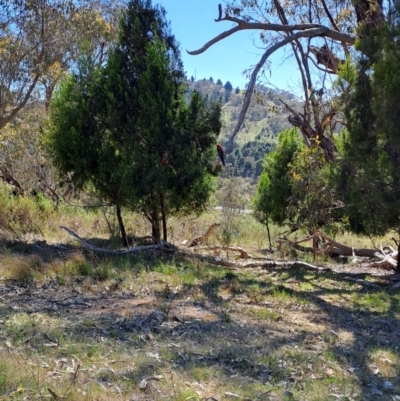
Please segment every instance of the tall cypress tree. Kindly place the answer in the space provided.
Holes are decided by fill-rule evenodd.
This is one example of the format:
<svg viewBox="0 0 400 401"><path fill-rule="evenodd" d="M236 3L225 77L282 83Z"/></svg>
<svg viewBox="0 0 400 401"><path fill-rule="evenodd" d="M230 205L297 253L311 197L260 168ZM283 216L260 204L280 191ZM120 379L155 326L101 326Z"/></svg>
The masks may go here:
<svg viewBox="0 0 400 401"><path fill-rule="evenodd" d="M54 118L51 136L55 160L62 171L84 171L79 182L83 185L91 183L100 195L119 207L125 207L142 213L152 225L152 234L156 240L167 239L166 219L169 214L202 211L212 188L212 174L208 164L213 159L215 142L220 130L220 104L206 102L197 92L192 94L189 104L184 101L184 74L178 46L165 19L165 11L159 7L153 7L150 0L132 0L120 19L120 34L117 46L110 55L106 66L99 71L74 77L60 91L57 102L53 104L53 115L62 118ZM87 102L77 102L72 108L70 100L76 88L88 87ZM77 138L73 143L81 150L71 149L66 139L72 132ZM89 166L78 155L94 161ZM81 129L83 119L91 129ZM84 163L88 170L81 168Z"/></svg>
<svg viewBox="0 0 400 401"><path fill-rule="evenodd" d="M287 220L287 210L292 192L292 187L289 175L290 165L293 161L297 152L305 148L300 137L295 129L283 131L279 135L277 148L266 155L261 176L258 185L256 196L253 201L255 216L261 223L268 224L269 220L278 224L284 224Z"/></svg>
<svg viewBox="0 0 400 401"><path fill-rule="evenodd" d="M358 43L360 54L355 75L351 69L345 68L341 73L342 79L346 81L347 93L345 109L348 125L348 133L345 137L344 156L339 183L339 190L346 203L346 208L353 230L370 234L384 234L390 230L396 230L400 239L400 94L400 71L398 67L400 60L400 44L398 40L400 31L399 16L400 2L396 0L389 9L388 21Z"/></svg>

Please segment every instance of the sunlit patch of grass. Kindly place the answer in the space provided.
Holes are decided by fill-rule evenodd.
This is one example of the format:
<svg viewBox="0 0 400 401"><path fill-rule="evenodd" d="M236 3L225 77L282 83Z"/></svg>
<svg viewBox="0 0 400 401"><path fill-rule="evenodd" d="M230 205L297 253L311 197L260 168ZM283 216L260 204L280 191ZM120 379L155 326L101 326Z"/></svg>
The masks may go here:
<svg viewBox="0 0 400 401"><path fill-rule="evenodd" d="M69 258L67 264L67 272L72 275L90 276L93 272L93 267L92 263L88 261L82 253L83 252L74 252Z"/></svg>
<svg viewBox="0 0 400 401"><path fill-rule="evenodd" d="M316 288L315 284L309 281L306 281L301 283L299 288L301 291L310 292L314 291Z"/></svg>
<svg viewBox="0 0 400 401"><path fill-rule="evenodd" d="M233 273L229 270L221 268L217 268L208 264L202 263L186 263L184 264L180 264L179 269L179 273L182 277L183 282L189 284L195 285L203 282L206 280L217 279L221 279L226 278L227 274Z"/></svg>
<svg viewBox="0 0 400 401"><path fill-rule="evenodd" d="M9 255L5 255L1 258L2 272L4 276L17 282L26 285L31 283L34 279L42 276L45 270L46 266L42 259L39 255L33 254L26 257L15 256Z"/></svg>
<svg viewBox="0 0 400 401"><path fill-rule="evenodd" d="M184 401L192 399L195 399L193 400L199 399L198 395L194 389L187 388L187 386L184 386L184 388L180 387L176 390L174 392L170 391L170 393L174 400L179 401Z"/></svg>
<svg viewBox="0 0 400 401"><path fill-rule="evenodd" d="M190 287L198 285L202 282L202 277L207 276L208 276L208 272L201 272L199 268L194 267L185 265L185 266L181 267L180 273L181 281L182 279L182 284L188 287Z"/></svg>
<svg viewBox="0 0 400 401"><path fill-rule="evenodd" d="M292 400L305 399L312 401L320 401L322 400L331 401L339 399L346 400L358 400L361 394L360 383L354 378L349 375L343 376L344 375L326 376L322 378L316 379L314 374L310 373L310 377L305 378L305 380L294 386L291 390L293 396ZM285 399L290 400L290 397Z"/></svg>
<svg viewBox="0 0 400 401"><path fill-rule="evenodd" d="M9 272L10 276L10 278L21 284L26 284L24 285L31 283L34 279L34 272L32 268L29 263L22 259L15 259L15 263L13 267L11 272Z"/></svg>
<svg viewBox="0 0 400 401"><path fill-rule="evenodd" d="M2 356L0 359L0 396L6 393L6 392L12 383L11 376L7 365L4 358Z"/></svg>
<svg viewBox="0 0 400 401"><path fill-rule="evenodd" d="M275 287L270 291L272 297L277 301L279 301L289 303L293 302L301 304L307 304L309 303L308 299L304 297L299 295L294 291L289 288L286 287L281 285L279 285Z"/></svg>
<svg viewBox="0 0 400 401"><path fill-rule="evenodd" d="M285 349L285 354L286 360L292 364L294 366L300 367L301 366L309 362L309 355L305 352L297 348L293 347L294 348L289 348Z"/></svg>
<svg viewBox="0 0 400 401"><path fill-rule="evenodd" d="M44 333L55 340L58 340L62 335L63 329L66 325L65 321L58 318L49 316L45 314L39 313L25 314L27 313L15 313L10 315L4 323L3 329L6 335L13 341L17 342L26 340L31 337L35 337L36 335Z"/></svg>
<svg viewBox="0 0 400 401"><path fill-rule="evenodd" d="M257 304L263 301L268 290L271 286L270 281L268 280L259 281L255 281L254 277L251 279L245 279L241 277L241 289L249 298L253 302Z"/></svg>
<svg viewBox="0 0 400 401"><path fill-rule="evenodd" d="M115 272L111 263L107 262L104 262L96 266L92 275L94 279L100 281L100 282L108 280L114 277L116 273Z"/></svg>
<svg viewBox="0 0 400 401"><path fill-rule="evenodd" d="M323 355L324 355L324 359L329 362L336 363L338 361L338 357L336 353L331 349L333 348L330 348L326 350Z"/></svg>
<svg viewBox="0 0 400 401"><path fill-rule="evenodd" d="M400 384L400 358L398 350L387 348L377 348L370 350L368 358L371 364L373 364L375 368L378 368L380 373L383 377L392 378L397 378L398 384Z"/></svg>
<svg viewBox="0 0 400 401"><path fill-rule="evenodd" d="M51 267L51 271L55 276L60 285L65 285L68 281L70 279L77 274L77 266L75 262L74 261L70 262L69 260L57 259L56 259L52 262Z"/></svg>
<svg viewBox="0 0 400 401"><path fill-rule="evenodd" d="M214 379L217 377L221 376L221 372L211 366L199 366L195 364L194 364L190 366L189 366L187 370L191 377L195 380L201 383L202 382L206 382Z"/></svg>
<svg viewBox="0 0 400 401"><path fill-rule="evenodd" d="M176 264L167 262L160 262L155 266L154 271L162 274L167 275L176 274L178 271Z"/></svg>
<svg viewBox="0 0 400 401"><path fill-rule="evenodd" d="M187 287L191 287L203 283L204 281L216 279L224 275L224 269L215 269L215 267L204 264L185 262L187 263L181 263L172 260L160 263L154 266L153 271L160 274L163 281L167 282L172 286L176 286L183 285Z"/></svg>
<svg viewBox="0 0 400 401"><path fill-rule="evenodd" d="M258 320L263 321L270 321L270 322L283 320L282 319L282 315L278 313L273 310L266 307L260 307L252 307L246 308L245 314L246 313L248 313L253 316Z"/></svg>
<svg viewBox="0 0 400 401"><path fill-rule="evenodd" d="M116 400L121 399L118 393L109 390L105 399L104 388L97 383L86 373L87 369L81 369L82 367L65 356L54 360L38 354L26 355L22 355L21 352L11 349L6 352L0 351L0 358L1 362L0 369L0 398L6 400L49 399L58 399L66 401L82 401L92 399Z"/></svg>
<svg viewBox="0 0 400 401"><path fill-rule="evenodd" d="M371 292L367 293L355 292L351 295L351 300L355 307L362 310L372 312L383 314L388 312L391 306L391 296L388 292L382 291L378 291L376 292Z"/></svg>
<svg viewBox="0 0 400 401"><path fill-rule="evenodd" d="M282 396L283 390L275 388L269 383L256 382L250 383L246 382L244 383L240 383L240 389L238 389L238 392L243 395L243 399L255 401L260 401L272 399L268 397L271 395L273 389L280 395Z"/></svg>
<svg viewBox="0 0 400 401"><path fill-rule="evenodd" d="M38 365L34 367L32 362L29 367L24 359L20 358L18 354L11 350L7 352L0 352L1 367L0 374L0 398L6 400L23 399L23 397L33 396L36 391L37 394L37 388L38 386L37 381L43 379L45 374L43 369Z"/></svg>
<svg viewBox="0 0 400 401"><path fill-rule="evenodd" d="M164 346L160 348L160 354L159 352L161 359L170 363L178 360L179 359L179 355L178 354L177 349L169 346Z"/></svg>

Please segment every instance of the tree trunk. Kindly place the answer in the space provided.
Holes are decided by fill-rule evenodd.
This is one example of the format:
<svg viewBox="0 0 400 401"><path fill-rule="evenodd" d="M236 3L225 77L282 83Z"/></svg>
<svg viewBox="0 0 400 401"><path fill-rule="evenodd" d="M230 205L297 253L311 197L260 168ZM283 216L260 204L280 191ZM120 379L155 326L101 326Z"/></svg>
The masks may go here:
<svg viewBox="0 0 400 401"><path fill-rule="evenodd" d="M158 244L161 240L160 223L159 217L157 209L154 209L152 212L151 216L152 234Z"/></svg>
<svg viewBox="0 0 400 401"><path fill-rule="evenodd" d="M116 208L117 217L120 231L121 236L122 244L124 247L128 247L129 245L122 217L121 213L121 209L119 205L117 205Z"/></svg>
<svg viewBox="0 0 400 401"><path fill-rule="evenodd" d="M330 161L334 161L335 157L335 147L332 141L328 137L324 136L322 129L318 129L319 132L312 128L311 126L301 113L297 113L293 116L289 116L288 119L291 124L295 127L299 128L303 136L308 139L310 143L317 141L319 142L319 146L325 151L325 155L326 159Z"/></svg>
<svg viewBox="0 0 400 401"><path fill-rule="evenodd" d="M398 250L397 248L398 253L397 256L397 261L396 272L399 273L400 273L400 240L397 245Z"/></svg>
<svg viewBox="0 0 400 401"><path fill-rule="evenodd" d="M270 233L269 222L267 217L266 222L267 234L268 236L269 248L271 251L272 247L271 238Z"/></svg>
<svg viewBox="0 0 400 401"><path fill-rule="evenodd" d="M167 241L167 227L165 209L164 202L164 198L162 194L160 194L160 202L162 219L163 235L163 240L166 241Z"/></svg>
<svg viewBox="0 0 400 401"><path fill-rule="evenodd" d="M370 35L373 30L383 24L385 20L382 7L382 0L357 0L355 3L355 7L357 22L359 29L359 36Z"/></svg>

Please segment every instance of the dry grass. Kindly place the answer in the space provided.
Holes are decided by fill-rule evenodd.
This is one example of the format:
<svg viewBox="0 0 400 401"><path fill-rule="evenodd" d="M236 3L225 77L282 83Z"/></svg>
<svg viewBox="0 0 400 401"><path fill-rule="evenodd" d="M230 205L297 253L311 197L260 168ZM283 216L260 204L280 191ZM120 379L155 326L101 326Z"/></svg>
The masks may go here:
<svg viewBox="0 0 400 401"><path fill-rule="evenodd" d="M10 266L12 261L33 274L28 280L7 281L0 285L0 319L2 323L0 335L0 399L26 400L41 398L71 400L205 400L209 399L286 400L393 400L400 392L400 356L398 346L400 294L381 291L368 291L331 274L316 275L297 270L262 271L258 270L235 271L181 260L151 258L94 259L82 253L72 252L45 260L38 255L22 258L9 252L0 257L0 262Z"/></svg>
<svg viewBox="0 0 400 401"><path fill-rule="evenodd" d="M399 350L400 316L400 293L382 290L368 290L328 272L319 276L299 270L230 270L183 259L167 259L156 256L107 258L83 252L70 244L76 244L58 225L65 225L99 246L109 246L107 240L115 234L115 216L107 212L108 225L101 213L89 213L82 209L61 208L58 214L50 212L42 221L33 213L20 221L34 221L41 224L39 232L24 242L4 241L0 256L0 400L27 400L40 399L82 401L105 400L170 401L203 400L327 400L400 400L400 354ZM268 247L266 230L248 214L238 214L232 222L232 246L242 246L252 253ZM170 241L176 244L204 233L212 223L222 221L221 212L212 210L200 217L169 220ZM129 216L127 230L132 235L148 235L148 224L139 216ZM371 239L344 235L336 239L355 247L371 247ZM273 257L290 259L294 256L283 249ZM211 244L219 243L221 233L217 231L210 239ZM273 239L281 230L271 226ZM61 251L56 242L68 247ZM24 210L34 210L24 204ZM46 239L47 243L35 241Z"/></svg>

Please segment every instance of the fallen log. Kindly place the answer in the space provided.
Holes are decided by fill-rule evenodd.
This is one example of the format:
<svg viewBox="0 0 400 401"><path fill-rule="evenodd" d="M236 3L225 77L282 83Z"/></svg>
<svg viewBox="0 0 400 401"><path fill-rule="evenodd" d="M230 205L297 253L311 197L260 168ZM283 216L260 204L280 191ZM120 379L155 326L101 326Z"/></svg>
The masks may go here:
<svg viewBox="0 0 400 401"><path fill-rule="evenodd" d="M292 241L285 238L279 238L275 241L279 244L287 244L297 250L304 252L309 252L317 254L323 254L331 256L354 256L371 258L376 257L376 253L380 251L377 249L365 249L361 248L359 249L347 246L336 241L331 238L322 232L318 231L310 236L305 238L298 241ZM309 241L315 239L321 239L326 242L322 243L320 248L306 247L299 245L300 243Z"/></svg>
<svg viewBox="0 0 400 401"><path fill-rule="evenodd" d="M84 247L93 252L97 253L101 253L109 255L127 255L142 252L140 251L156 250L160 250L170 252L175 252L175 249L172 249L172 246L166 243L162 242L158 244L153 245L137 246L131 248L127 250L120 251L116 250L109 250L102 248L96 247L82 239L81 237L72 230L64 226L60 226L60 228L65 230L72 236L78 240Z"/></svg>
<svg viewBox="0 0 400 401"><path fill-rule="evenodd" d="M243 259L248 259L249 257L249 253L248 255L247 251L240 247L233 247L227 246L229 247L218 245L211 245L209 246L200 246L192 247L193 250L208 250L213 251L218 250L238 252L240 255L239 257Z"/></svg>
<svg viewBox="0 0 400 401"><path fill-rule="evenodd" d="M296 260L292 261L263 260L257 261L254 260L250 261L236 262L220 258L214 257L210 255L198 254L184 250L181 250L167 243L162 243L154 245L144 246L137 246L130 249L121 251L111 250L96 247L81 238L78 234L66 227L60 225L60 228L64 229L72 236L78 240L84 247L93 252L102 253L109 255L125 255L138 253L140 251L155 250L165 251L171 253L176 253L181 256L191 259L196 259L202 262L220 266L227 268L236 270L250 268L255 268L268 269L276 267L286 268L295 267L303 268L310 271L319 272L330 271L339 275L343 278L350 281L369 288L377 289L386 288L377 284L360 278L352 277L348 271L344 273L327 267L316 266L306 262ZM372 274L380 278L386 278L391 281L395 281L400 280L400 275L393 275L381 276ZM389 287L395 289L400 288L400 282ZM360 273L356 273L354 276L360 275ZM366 275L372 275L368 273L363 273ZM225 249L225 247L220 248Z"/></svg>

